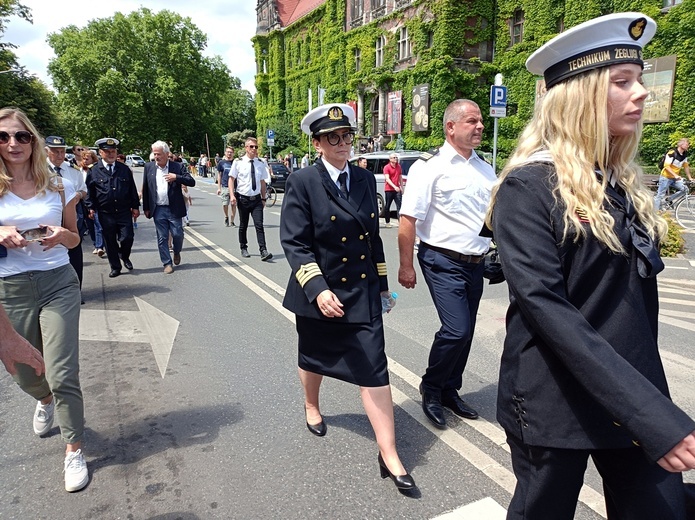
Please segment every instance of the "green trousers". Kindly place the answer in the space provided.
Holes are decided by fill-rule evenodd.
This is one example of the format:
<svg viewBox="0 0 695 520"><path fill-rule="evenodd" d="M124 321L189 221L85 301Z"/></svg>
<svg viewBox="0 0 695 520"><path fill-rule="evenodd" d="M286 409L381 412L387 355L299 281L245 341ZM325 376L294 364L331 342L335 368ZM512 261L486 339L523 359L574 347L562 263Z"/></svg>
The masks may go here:
<svg viewBox="0 0 695 520"><path fill-rule="evenodd" d="M42 352L46 367L45 375L37 376L32 368L26 365L18 365L18 373L13 377L21 389L39 401L52 393L55 400L55 412L63 440L67 443L75 443L82 439L84 431L84 405L79 379L79 319L81 299L78 277L70 264L47 271L31 271L0 279L0 299L16 331Z"/></svg>

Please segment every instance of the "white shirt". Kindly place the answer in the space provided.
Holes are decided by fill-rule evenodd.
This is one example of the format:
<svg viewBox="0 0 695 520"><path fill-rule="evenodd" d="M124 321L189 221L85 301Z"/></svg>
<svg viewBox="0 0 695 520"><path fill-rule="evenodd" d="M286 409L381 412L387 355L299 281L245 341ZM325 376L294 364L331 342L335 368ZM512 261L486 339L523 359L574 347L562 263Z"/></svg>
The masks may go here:
<svg viewBox="0 0 695 520"><path fill-rule="evenodd" d="M469 255L480 255L486 253L489 248L490 239L479 236L490 201L491 190L497 179L490 165L484 161L473 151L469 160L463 157L446 141L437 155L426 161L417 161L409 168L407 185L402 198L401 214L416 218L416 233L420 240L428 244Z"/></svg>
<svg viewBox="0 0 695 520"><path fill-rule="evenodd" d="M168 185L169 183L165 180L164 176L168 174L168 160L164 167L161 167L155 163L156 169L156 177L157 197L156 204L160 206L169 206L168 193Z"/></svg>
<svg viewBox="0 0 695 520"><path fill-rule="evenodd" d="M60 165L60 175L64 178L70 180L76 191L87 192L87 188L85 182L85 175L80 171L71 166L69 162L65 161ZM55 170L54 165L48 161L49 167L53 170Z"/></svg>
<svg viewBox="0 0 695 520"><path fill-rule="evenodd" d="M228 176L235 178L235 190L240 194L246 196L260 195L261 185L261 180L265 181L268 185L270 182L270 176L264 162L257 158L254 161L254 165L256 180L256 190L252 190L251 171L251 159L246 155L233 162Z"/></svg>
<svg viewBox="0 0 695 520"><path fill-rule="evenodd" d="M49 225L60 226L62 222L63 207L60 195L57 191L47 191L25 200L10 192L0 197L0 225L7 226L16 226L19 232L39 227L39 225ZM43 246L36 241L32 241L22 248L7 248L7 258L0 258L0 277L5 277L30 271L46 271L69 264L68 250L61 244L43 252ZM64 191L66 204L75 197L75 188L69 179L63 178Z"/></svg>
<svg viewBox="0 0 695 520"><path fill-rule="evenodd" d="M328 172L330 177L340 190L339 175L344 172L348 173L346 182L348 193L350 188L350 180L351 182L348 165L346 162L345 168L341 170L335 167L323 158L322 161Z"/></svg>

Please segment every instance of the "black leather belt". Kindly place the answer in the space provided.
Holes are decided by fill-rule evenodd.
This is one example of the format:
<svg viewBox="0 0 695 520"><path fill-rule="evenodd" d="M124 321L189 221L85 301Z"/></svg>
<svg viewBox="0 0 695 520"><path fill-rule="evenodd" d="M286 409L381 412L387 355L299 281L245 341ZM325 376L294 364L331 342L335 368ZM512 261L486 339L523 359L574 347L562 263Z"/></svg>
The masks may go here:
<svg viewBox="0 0 695 520"><path fill-rule="evenodd" d="M470 263L478 264L482 262L485 256L486 255L468 255L459 253L454 251L439 247L435 246L422 242L421 245L445 255L455 260Z"/></svg>
<svg viewBox="0 0 695 520"><path fill-rule="evenodd" d="M248 200L253 201L260 198L260 195L249 196L238 194L237 196Z"/></svg>

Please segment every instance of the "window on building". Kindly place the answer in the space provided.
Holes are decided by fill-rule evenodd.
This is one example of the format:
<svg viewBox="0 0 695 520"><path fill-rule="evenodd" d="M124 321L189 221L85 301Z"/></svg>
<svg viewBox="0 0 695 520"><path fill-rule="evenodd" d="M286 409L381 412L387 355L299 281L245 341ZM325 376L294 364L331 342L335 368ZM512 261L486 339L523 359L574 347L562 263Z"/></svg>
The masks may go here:
<svg viewBox="0 0 695 520"><path fill-rule="evenodd" d="M382 66L384 63L384 59L385 37L380 35L376 42L376 55L375 66L378 67Z"/></svg>
<svg viewBox="0 0 695 520"><path fill-rule="evenodd" d="M522 10L519 9L514 12L513 18L509 20L511 37L511 46L522 42L523 38L524 14Z"/></svg>
<svg viewBox="0 0 695 520"><path fill-rule="evenodd" d="M682 3L682 0L663 0L663 7L666 8L672 7L674 6Z"/></svg>
<svg viewBox="0 0 695 520"><path fill-rule="evenodd" d="M363 17L364 0L350 0L351 6L351 20L355 20Z"/></svg>
<svg viewBox="0 0 695 520"><path fill-rule="evenodd" d="M361 49L357 48L354 50L355 64L355 69L356 71L360 71L361 67Z"/></svg>
<svg viewBox="0 0 695 520"><path fill-rule="evenodd" d="M411 55L411 45L410 41L408 37L408 27L401 27L399 30L398 49L399 47L399 60L403 60L409 58Z"/></svg>

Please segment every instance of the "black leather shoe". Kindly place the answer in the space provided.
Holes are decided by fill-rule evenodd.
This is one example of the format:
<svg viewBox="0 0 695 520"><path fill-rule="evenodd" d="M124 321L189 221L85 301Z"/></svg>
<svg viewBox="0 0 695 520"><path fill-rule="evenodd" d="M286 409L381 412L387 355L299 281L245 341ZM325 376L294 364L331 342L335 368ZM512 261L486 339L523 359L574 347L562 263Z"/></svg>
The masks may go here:
<svg viewBox="0 0 695 520"><path fill-rule="evenodd" d="M126 268L126 269L131 270L134 268L132 262L129 260L123 260L123 263Z"/></svg>
<svg viewBox="0 0 695 520"><path fill-rule="evenodd" d="M321 416L321 422L312 426L307 420L306 425L309 431L313 434L320 437L325 436L327 432L327 427L325 422ZM306 407L305 412L306 414Z"/></svg>
<svg viewBox="0 0 695 520"><path fill-rule="evenodd" d="M442 406L441 401L437 396L434 396L425 392L421 384L419 389L422 396L422 408L425 415L435 427L442 429L446 428L446 423Z"/></svg>
<svg viewBox="0 0 695 520"><path fill-rule="evenodd" d="M250 258L251 255L249 253L247 249L242 249L241 252L241 256L244 258Z"/></svg>
<svg viewBox="0 0 695 520"><path fill-rule="evenodd" d="M113 269L115 270L111 270L108 276L111 278L113 278L117 277L122 273L120 272L122 271L118 270Z"/></svg>
<svg viewBox="0 0 695 520"><path fill-rule="evenodd" d="M380 468L381 479L384 479L390 477L394 483L397 488L401 490L410 490L416 487L415 481L410 474L400 475L393 475L387 467L380 453L379 452L378 461Z"/></svg>
<svg viewBox="0 0 695 520"><path fill-rule="evenodd" d="M263 261L267 261L273 258L273 255L266 250L262 250L264 251L261 251L261 260Z"/></svg>
<svg viewBox="0 0 695 520"><path fill-rule="evenodd" d="M469 406L469 405L457 395L444 398L442 398L442 405L451 410L455 414L461 417L472 420L476 419L480 416L477 411Z"/></svg>

